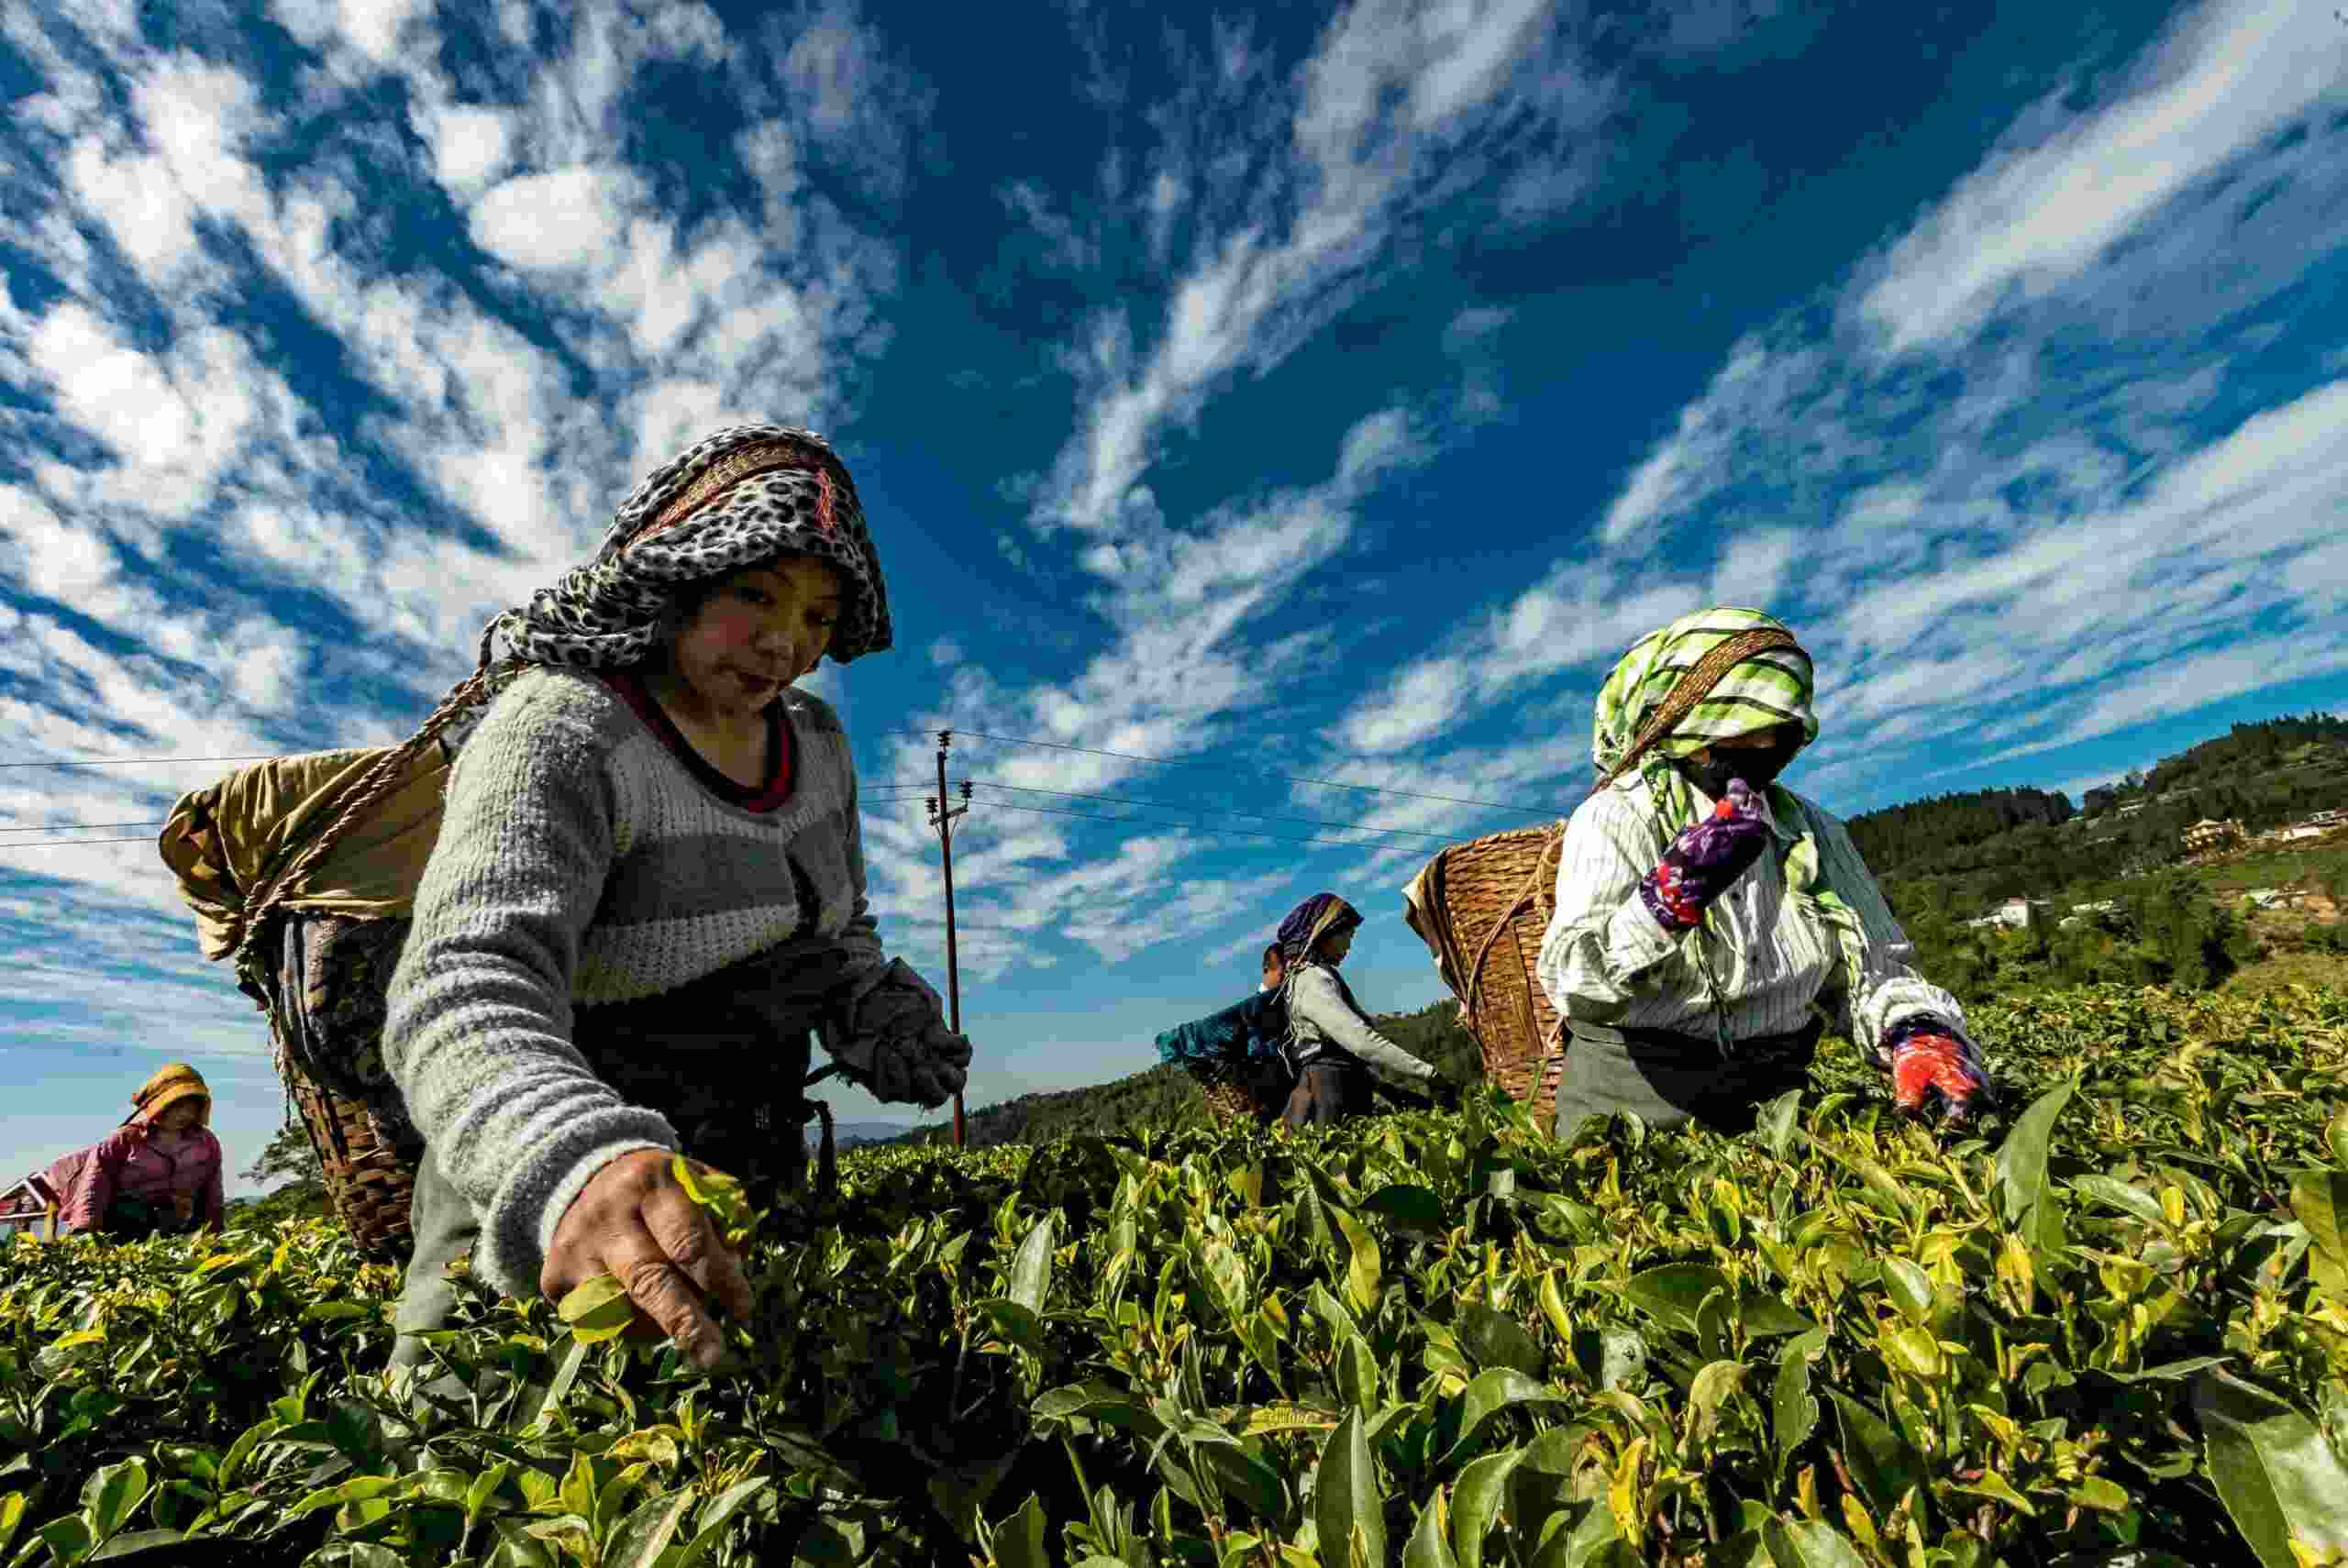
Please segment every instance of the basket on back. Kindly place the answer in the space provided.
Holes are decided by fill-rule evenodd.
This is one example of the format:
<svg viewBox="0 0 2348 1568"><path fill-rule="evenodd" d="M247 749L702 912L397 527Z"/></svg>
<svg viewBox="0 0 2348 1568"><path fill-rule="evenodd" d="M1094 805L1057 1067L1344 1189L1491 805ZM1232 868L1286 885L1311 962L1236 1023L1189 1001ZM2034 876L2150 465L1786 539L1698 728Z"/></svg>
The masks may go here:
<svg viewBox="0 0 2348 1568"><path fill-rule="evenodd" d="M159 850L197 917L199 944L207 959L233 958L239 986L269 1017L276 1066L322 1165L329 1199L363 1253L394 1261L409 1249L409 1202L423 1146L381 1056L385 990L407 930L417 884L438 834L450 756L434 728L399 747L331 751L278 757L243 769L178 801L159 839Z"/></svg>
<svg viewBox="0 0 2348 1568"><path fill-rule="evenodd" d="M1562 1059L1557 1014L1534 977L1540 944L1551 914L1564 823L1507 831L1441 850L1405 889L1406 920L1427 944L1445 982L1465 1006L1468 1024L1479 1042L1485 1080L1533 1108L1538 1125L1545 1127L1552 1116Z"/></svg>

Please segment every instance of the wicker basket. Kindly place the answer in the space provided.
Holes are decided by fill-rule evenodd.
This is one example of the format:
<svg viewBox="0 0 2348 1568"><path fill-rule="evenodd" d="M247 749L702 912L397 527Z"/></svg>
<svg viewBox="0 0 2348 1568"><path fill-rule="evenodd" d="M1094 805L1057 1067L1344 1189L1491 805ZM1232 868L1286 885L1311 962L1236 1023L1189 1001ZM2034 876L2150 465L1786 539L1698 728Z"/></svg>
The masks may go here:
<svg viewBox="0 0 2348 1568"><path fill-rule="evenodd" d="M1558 1016L1534 976L1540 944L1554 908L1554 890L1565 823L1559 823L1496 834L1443 850L1412 880L1406 894L1409 922L1427 944L1445 982L1464 1004L1468 1026L1478 1040L1486 1081L1532 1107L1540 1126L1551 1121L1563 1060Z"/></svg>
<svg viewBox="0 0 2348 1568"><path fill-rule="evenodd" d="M1255 1098L1245 1086L1235 1082L1224 1081L1201 1085L1201 1095L1211 1119L1221 1123L1242 1123L1260 1121Z"/></svg>
<svg viewBox="0 0 2348 1568"><path fill-rule="evenodd" d="M277 1053L279 1072L323 1167L326 1187L334 1212L342 1220L362 1254L380 1262L404 1263L412 1248L410 1209L417 1165L381 1135L363 1106L319 1087L282 1045Z"/></svg>

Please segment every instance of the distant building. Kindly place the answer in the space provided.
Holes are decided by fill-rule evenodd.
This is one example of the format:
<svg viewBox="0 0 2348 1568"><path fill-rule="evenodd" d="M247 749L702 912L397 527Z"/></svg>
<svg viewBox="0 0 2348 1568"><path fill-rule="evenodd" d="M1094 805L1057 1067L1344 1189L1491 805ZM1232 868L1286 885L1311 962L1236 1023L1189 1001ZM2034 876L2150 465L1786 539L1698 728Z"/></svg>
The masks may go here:
<svg viewBox="0 0 2348 1568"><path fill-rule="evenodd" d="M2301 825L2329 827L2348 826L2348 809L2333 809L2317 812L2306 819Z"/></svg>
<svg viewBox="0 0 2348 1568"><path fill-rule="evenodd" d="M2239 820L2214 820L2205 819L2190 826L2184 834L2185 845L2190 853L2202 853L2221 849L2246 839L2247 834Z"/></svg>
<svg viewBox="0 0 2348 1568"><path fill-rule="evenodd" d="M1987 915L1966 922L1966 926L1977 928L1997 925L2025 929L2032 922L2032 901L2019 896L2006 900Z"/></svg>
<svg viewBox="0 0 2348 1568"><path fill-rule="evenodd" d="M2328 830L2323 826L2302 823L2285 827L2276 831L2272 836L2275 841L2286 843L2325 836Z"/></svg>
<svg viewBox="0 0 2348 1568"><path fill-rule="evenodd" d="M11 1238L17 1233L28 1231L53 1240L54 1227L51 1218L51 1195L37 1176L28 1176L0 1191L0 1238Z"/></svg>

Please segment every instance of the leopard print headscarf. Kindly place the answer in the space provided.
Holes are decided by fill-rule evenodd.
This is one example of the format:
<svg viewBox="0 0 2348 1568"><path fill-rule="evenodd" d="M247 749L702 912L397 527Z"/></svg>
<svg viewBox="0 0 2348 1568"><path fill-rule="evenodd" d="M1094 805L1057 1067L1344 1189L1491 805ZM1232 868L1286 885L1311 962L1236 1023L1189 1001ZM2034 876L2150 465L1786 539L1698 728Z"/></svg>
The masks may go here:
<svg viewBox="0 0 2348 1568"><path fill-rule="evenodd" d="M826 652L840 664L892 646L892 628L880 566L848 471L820 436L794 427L755 424L721 429L651 472L621 504L595 558L495 618L483 633L480 664L486 671L501 640L507 660L528 664L610 668L638 663L656 649L681 590L781 554L817 556L837 569L845 590L841 616Z"/></svg>

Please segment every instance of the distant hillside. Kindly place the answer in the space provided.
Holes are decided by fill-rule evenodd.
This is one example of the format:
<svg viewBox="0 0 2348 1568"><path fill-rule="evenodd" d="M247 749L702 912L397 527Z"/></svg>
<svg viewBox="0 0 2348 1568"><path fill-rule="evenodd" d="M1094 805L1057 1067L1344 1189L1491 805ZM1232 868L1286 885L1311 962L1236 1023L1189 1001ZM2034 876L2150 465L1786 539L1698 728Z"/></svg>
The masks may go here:
<svg viewBox="0 0 2348 1568"><path fill-rule="evenodd" d="M2074 815L2065 796L2034 790L1993 790L1932 798L1855 816L1848 823L1855 842L1904 921L1923 909L1956 920L1977 915L2011 896L2043 897L2076 889L2085 897L2105 897L2098 886L2182 859L2183 830L2202 818L2236 819L2254 834L2328 807L2348 805L2348 721L2315 714L2244 725L2086 794L2085 810Z"/></svg>
<svg viewBox="0 0 2348 1568"><path fill-rule="evenodd" d="M885 1143L904 1136L910 1129L904 1121L837 1121L835 1125L835 1143L836 1148L844 1149L861 1143ZM821 1129L819 1121L807 1123L807 1138L810 1148L814 1147L820 1142Z"/></svg>
<svg viewBox="0 0 2348 1568"><path fill-rule="evenodd" d="M1046 1143L1071 1135L1109 1133L1143 1127L1167 1129L1201 1122L1207 1114L1196 1081L1181 1069L1163 1065L1108 1083L1069 1090L1033 1094L965 1112L969 1146ZM1375 1021L1390 1040L1459 1082L1473 1082L1481 1076L1474 1037L1456 1022L1456 1003L1445 1000L1411 1013L1378 1015ZM925 1127L889 1142L936 1143L951 1142L951 1126Z"/></svg>

